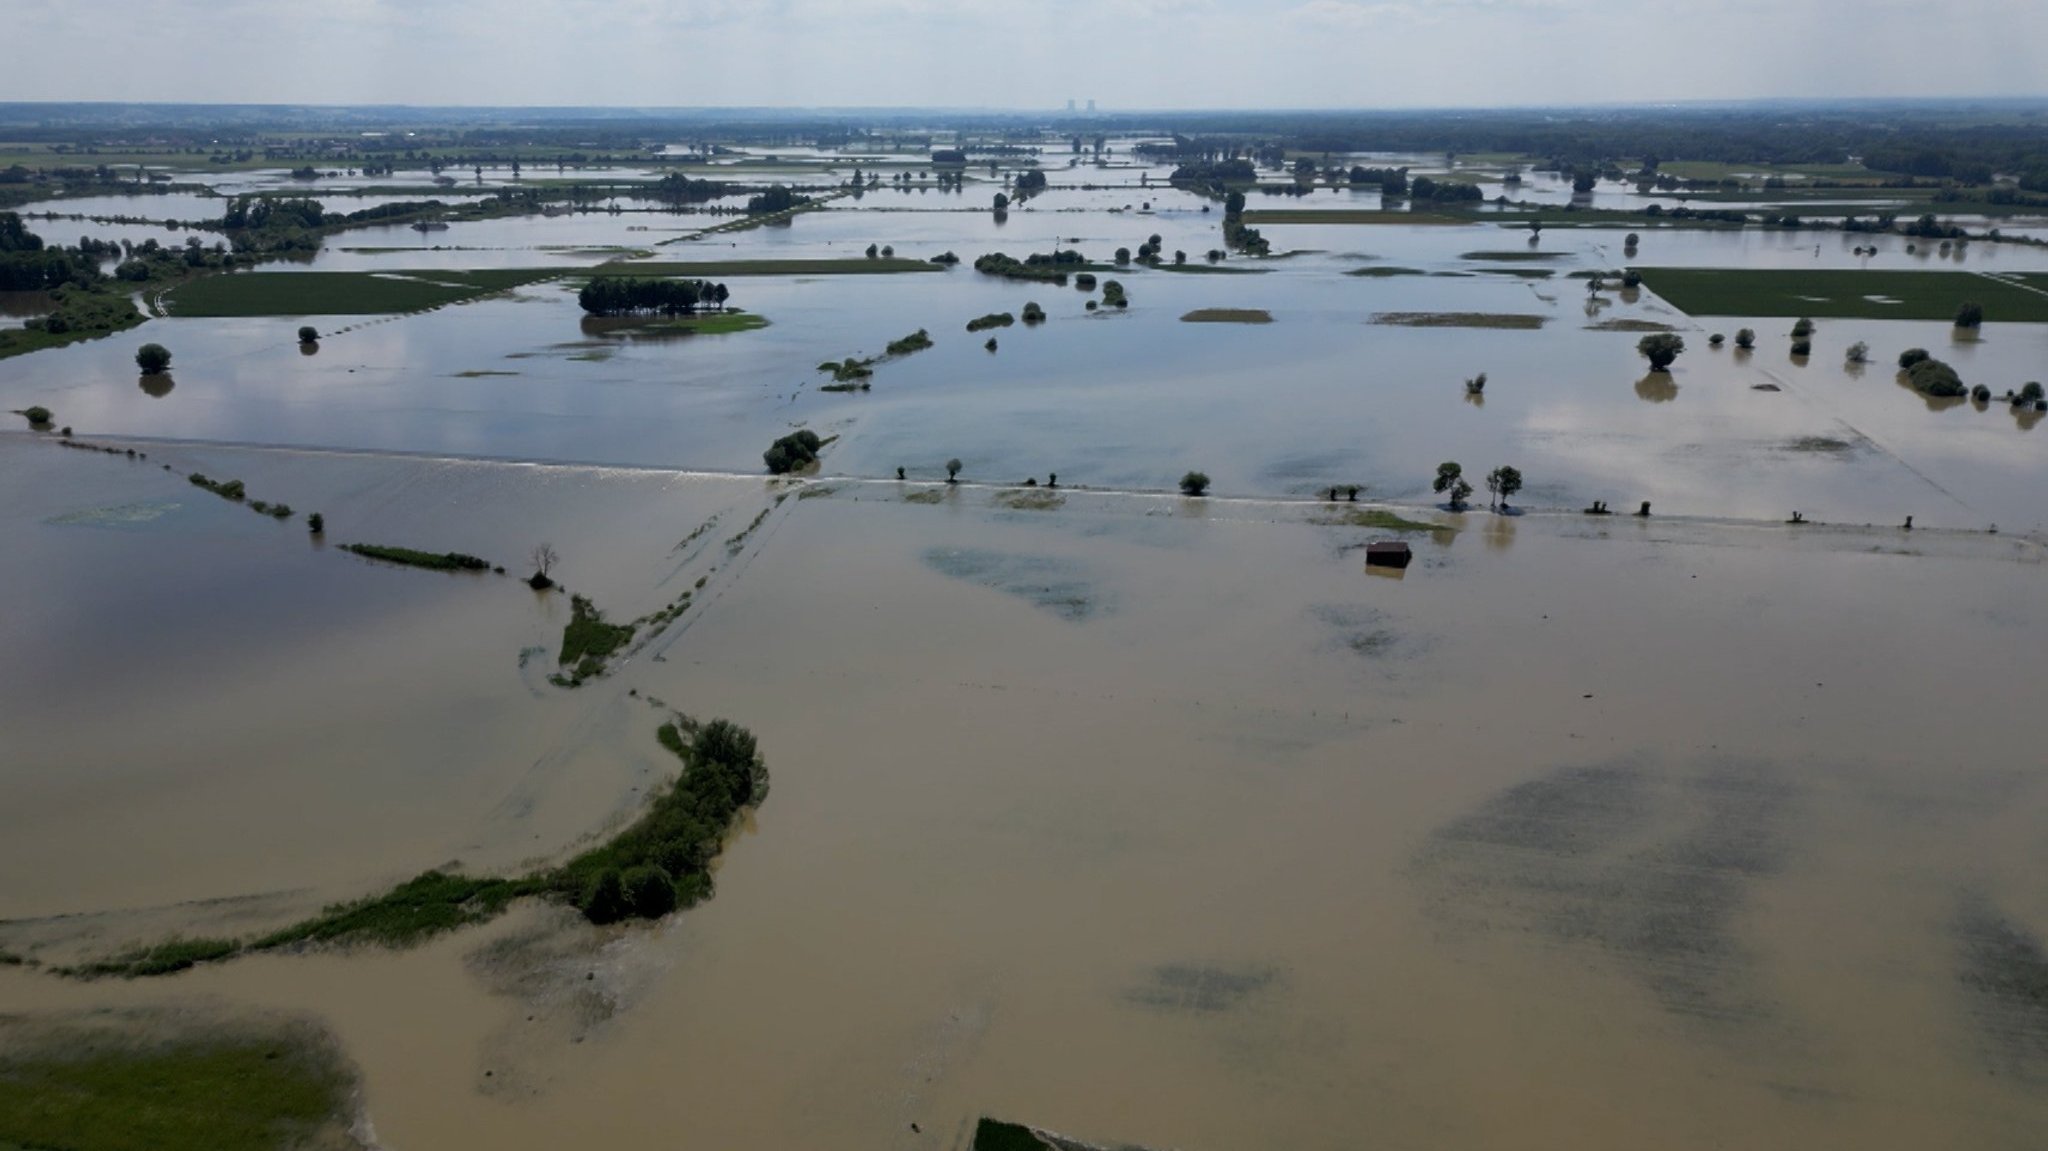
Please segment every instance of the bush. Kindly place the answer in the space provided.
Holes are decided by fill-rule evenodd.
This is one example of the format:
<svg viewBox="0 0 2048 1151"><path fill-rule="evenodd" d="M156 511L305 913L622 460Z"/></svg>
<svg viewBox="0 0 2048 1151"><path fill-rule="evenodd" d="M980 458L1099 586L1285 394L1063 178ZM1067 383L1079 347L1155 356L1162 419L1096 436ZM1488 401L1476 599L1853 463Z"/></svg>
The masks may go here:
<svg viewBox="0 0 2048 1151"><path fill-rule="evenodd" d="M1980 383L1973 388L1971 393L1973 401L1979 404L1988 403L1991 395L1990 389L1985 385Z"/></svg>
<svg viewBox="0 0 2048 1151"><path fill-rule="evenodd" d="M1981 327L1983 320L1983 309L1979 304L1972 302L1966 302L1959 307L1954 320L1954 326L1961 329L1968 329L1973 330Z"/></svg>
<svg viewBox="0 0 2048 1151"><path fill-rule="evenodd" d="M1814 325L1811 319L1802 317L1793 326L1791 334L1794 339L1803 339L1810 336L1814 330Z"/></svg>
<svg viewBox="0 0 2048 1151"><path fill-rule="evenodd" d="M1930 354L1925 348L1911 348L1901 353L1898 359L1898 364L1901 370L1909 370L1918 364L1927 361L1931 358Z"/></svg>
<svg viewBox="0 0 2048 1151"><path fill-rule="evenodd" d="M159 374L167 370L171 361L171 353L160 344L148 343L141 346L136 353L135 361L142 372L150 375Z"/></svg>
<svg viewBox="0 0 2048 1151"><path fill-rule="evenodd" d="M764 461L772 474L784 474L815 463L822 442L815 432L808 429L801 429L778 439L764 453Z"/></svg>
<svg viewBox="0 0 2048 1151"><path fill-rule="evenodd" d="M1041 306L1035 302L1027 302L1022 311L1022 319L1025 324L1032 325L1045 322L1046 315Z"/></svg>
<svg viewBox="0 0 2048 1151"><path fill-rule="evenodd" d="M2020 401L2024 403L2038 403L2044 399L2044 389L2042 383L2031 381L2024 385L2018 394Z"/></svg>
<svg viewBox="0 0 2048 1151"><path fill-rule="evenodd" d="M297 333L299 342L303 344L316 343L320 339L316 328L310 325L300 326Z"/></svg>
<svg viewBox="0 0 2048 1151"><path fill-rule="evenodd" d="M1755 334L1753 330L1748 328L1741 328L1736 335L1735 341L1738 348L1745 350L1752 349L1755 343Z"/></svg>
<svg viewBox="0 0 2048 1151"><path fill-rule="evenodd" d="M1638 352L1649 360L1652 372L1665 372L1684 349L1683 338L1669 332L1646 335L1638 342Z"/></svg>
<svg viewBox="0 0 2048 1151"><path fill-rule="evenodd" d="M1074 278L1074 282L1077 289L1092 292L1097 286L1097 277L1092 273L1079 273Z"/></svg>
<svg viewBox="0 0 2048 1151"><path fill-rule="evenodd" d="M1725 340L1725 336L1720 333L1713 333L1708 340L1711 347L1718 348L1724 344Z"/></svg>
<svg viewBox="0 0 2048 1151"><path fill-rule="evenodd" d="M317 512L309 515L307 521L308 530L310 534L324 534L324 516Z"/></svg>
<svg viewBox="0 0 2048 1151"><path fill-rule="evenodd" d="M1862 364L1867 362L1869 357L1869 347L1866 342L1858 341L1850 346L1845 353L1847 362L1851 364Z"/></svg>
<svg viewBox="0 0 2048 1151"><path fill-rule="evenodd" d="M22 413L31 425L46 425L52 421L53 416L50 410L41 406L33 406L25 409Z"/></svg>
<svg viewBox="0 0 2048 1151"><path fill-rule="evenodd" d="M1968 390L1952 367L1939 360L1928 358L1914 363L1906 372L1908 381L1918 392L1931 397L1953 397L1965 395Z"/></svg>
<svg viewBox="0 0 2048 1151"><path fill-rule="evenodd" d="M968 322L966 329L970 332L978 332L991 328L1012 326L1015 322L1015 317L1009 313L990 313L982 316Z"/></svg>
<svg viewBox="0 0 2048 1151"><path fill-rule="evenodd" d="M1180 480L1179 487L1183 494L1190 496L1200 496L1204 495L1211 482L1207 475L1199 471L1188 471Z"/></svg>
<svg viewBox="0 0 2048 1151"><path fill-rule="evenodd" d="M1640 287L1643 277L1636 271L1631 269L1624 272L1622 279L1622 286L1627 289L1632 289Z"/></svg>

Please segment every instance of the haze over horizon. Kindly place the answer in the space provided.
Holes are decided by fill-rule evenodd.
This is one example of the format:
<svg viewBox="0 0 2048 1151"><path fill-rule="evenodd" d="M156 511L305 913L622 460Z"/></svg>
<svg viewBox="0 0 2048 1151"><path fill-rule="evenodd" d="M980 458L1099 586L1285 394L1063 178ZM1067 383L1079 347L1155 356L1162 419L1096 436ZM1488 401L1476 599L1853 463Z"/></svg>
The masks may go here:
<svg viewBox="0 0 2048 1151"><path fill-rule="evenodd" d="M23 8L10 15L22 44L34 45L0 81L0 101L41 101L639 107L917 107L1053 109L1094 100L1100 110L1539 106L1763 99L2004 97L2040 94L2048 65L2048 6L2021 0L1729 0L1707 13L1672 0L1051 0L1025 7L974 0L530 0L496 5L478 0L343 0L323 4L110 0L100 5ZM153 66L82 68L92 60L148 62Z"/></svg>

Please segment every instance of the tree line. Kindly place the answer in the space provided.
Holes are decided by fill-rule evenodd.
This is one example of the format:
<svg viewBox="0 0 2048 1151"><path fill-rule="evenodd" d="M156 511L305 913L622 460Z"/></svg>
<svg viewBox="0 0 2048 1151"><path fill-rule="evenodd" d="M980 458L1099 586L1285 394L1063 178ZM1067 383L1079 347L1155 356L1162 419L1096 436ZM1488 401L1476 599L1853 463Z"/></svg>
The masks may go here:
<svg viewBox="0 0 2048 1151"><path fill-rule="evenodd" d="M701 280L664 279L649 277L595 277L578 292L579 304L586 313L601 316L619 316L639 314L656 314L670 317L692 314L702 308L723 309L730 294L724 284Z"/></svg>

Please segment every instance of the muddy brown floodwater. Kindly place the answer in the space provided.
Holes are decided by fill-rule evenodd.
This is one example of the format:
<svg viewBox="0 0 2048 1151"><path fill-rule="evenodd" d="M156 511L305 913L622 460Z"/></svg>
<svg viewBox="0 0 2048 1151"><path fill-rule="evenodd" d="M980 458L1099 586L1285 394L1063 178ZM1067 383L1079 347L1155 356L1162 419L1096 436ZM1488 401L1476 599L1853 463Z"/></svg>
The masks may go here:
<svg viewBox="0 0 2048 1151"><path fill-rule="evenodd" d="M716 899L660 925L598 934L545 907L405 953L259 957L156 981L77 983L0 967L0 1012L212 1002L321 1017L361 1069L374 1134L389 1148L641 1146L961 1148L976 1115L995 1114L1098 1140L1183 1148L2032 1147L2048 1124L2048 799L2035 718L2048 616L2041 548L2006 536L1551 515L1449 517L1399 579L1367 574L1360 545L1382 532L1311 523L1312 504L1070 492L1056 507L979 487L840 481L825 498L775 500L765 480L178 448L341 524L383 508L382 541L506 555L543 532L569 557L564 578L623 620L659 607L711 566L702 603L604 678L567 694L522 677L518 653L560 626L523 588L302 555L305 534L245 511L162 533L103 509L179 504L175 515L213 515L212 499L145 466L9 443L0 458L31 496L9 533L86 532L86 553L53 569L73 590L60 620L23 620L53 589L10 566L8 760L9 820L4 889L0 947L82 947L50 915L159 907L88 934L100 944L180 916L179 900L284 890L359 891L454 855L484 865L559 852L630 810L659 760L648 699L752 728L774 771L774 796L723 857ZM159 610L186 586L152 574L198 547L233 591L241 567L264 577L205 616L237 645L195 663ZM388 771L376 748L431 744L433 770ZM726 517L694 560L672 549L713 513ZM761 529L732 550L723 542L768 507ZM291 851L257 829L324 841ZM237 609L274 623L240 638Z"/></svg>

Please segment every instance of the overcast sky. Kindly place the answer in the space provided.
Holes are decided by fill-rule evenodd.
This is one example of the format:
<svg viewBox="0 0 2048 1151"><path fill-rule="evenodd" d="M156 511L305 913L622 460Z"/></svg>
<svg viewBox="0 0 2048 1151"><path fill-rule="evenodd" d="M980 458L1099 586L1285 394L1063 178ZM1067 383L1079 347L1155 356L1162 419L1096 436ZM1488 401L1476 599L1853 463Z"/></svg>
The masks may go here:
<svg viewBox="0 0 2048 1151"><path fill-rule="evenodd" d="M0 100L683 106L756 105L1052 108L1094 97L1103 108L1358 107L1594 103L1774 97L2037 95L2048 90L2048 0L1209 0L94 0L93 4L7 0L8 67L0 72Z"/></svg>

